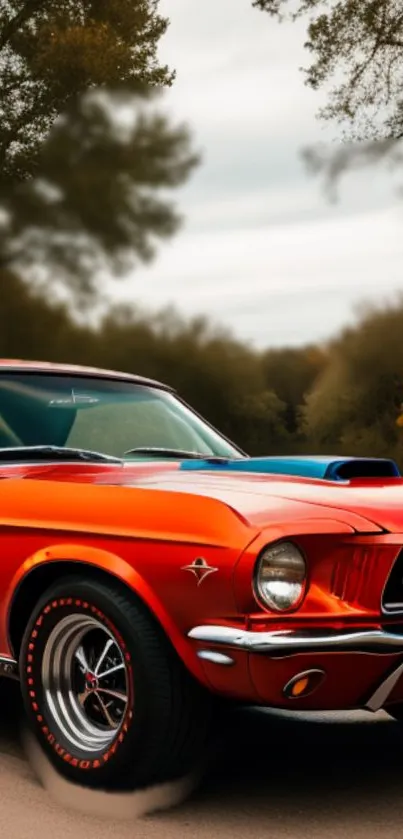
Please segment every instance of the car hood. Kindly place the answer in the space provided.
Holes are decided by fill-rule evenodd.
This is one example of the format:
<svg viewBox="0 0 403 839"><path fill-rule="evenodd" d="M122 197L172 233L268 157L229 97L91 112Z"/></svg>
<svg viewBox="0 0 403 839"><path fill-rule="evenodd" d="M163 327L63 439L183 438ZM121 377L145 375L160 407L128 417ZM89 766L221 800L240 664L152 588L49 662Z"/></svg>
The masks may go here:
<svg viewBox="0 0 403 839"><path fill-rule="evenodd" d="M357 482L334 483L292 476L237 474L172 470L161 472L154 470L147 475L138 476L138 481L126 473L124 483L168 491L208 496L226 503L253 524L259 526L270 524L273 514L278 519L282 506L287 517L294 514L297 519L301 517L333 517L351 524L358 532L368 532L377 529L403 534L403 479L397 478L389 481L375 480L363 483Z"/></svg>
<svg viewBox="0 0 403 839"><path fill-rule="evenodd" d="M265 458L258 461L252 459L233 465L191 461L184 463L160 462L126 463L120 466L52 465L28 468L21 477L146 489L208 497L224 503L254 527L265 527L284 518L290 521L306 519L331 519L346 523L359 533L383 530L393 533L403 533L403 479L390 461L362 461L350 459L320 458L281 459ZM354 478L341 478L340 465L344 468L347 463ZM367 473L365 477L355 476L361 472ZM370 473L377 473L378 477L372 477ZM388 475L382 478L382 470Z"/></svg>

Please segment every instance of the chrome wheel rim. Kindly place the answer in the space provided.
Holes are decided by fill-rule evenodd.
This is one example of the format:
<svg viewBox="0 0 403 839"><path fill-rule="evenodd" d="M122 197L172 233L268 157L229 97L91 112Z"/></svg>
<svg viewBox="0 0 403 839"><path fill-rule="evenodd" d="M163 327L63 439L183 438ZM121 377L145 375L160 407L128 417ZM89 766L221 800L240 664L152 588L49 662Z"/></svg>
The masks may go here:
<svg viewBox="0 0 403 839"><path fill-rule="evenodd" d="M44 650L42 662L42 680L47 711L71 749L85 754L104 752L115 739L123 723L129 699L129 681L125 657L115 636L96 617L80 614L72 614L59 621L50 634Z"/></svg>

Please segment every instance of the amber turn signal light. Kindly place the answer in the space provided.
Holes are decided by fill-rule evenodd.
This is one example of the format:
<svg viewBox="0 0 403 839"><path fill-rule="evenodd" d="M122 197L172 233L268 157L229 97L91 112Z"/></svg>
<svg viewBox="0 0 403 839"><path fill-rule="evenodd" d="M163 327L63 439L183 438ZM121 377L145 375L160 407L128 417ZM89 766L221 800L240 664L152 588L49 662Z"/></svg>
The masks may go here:
<svg viewBox="0 0 403 839"><path fill-rule="evenodd" d="M311 694L322 684L326 676L325 671L316 669L314 670L306 671L295 676L283 687L283 692L286 697L290 699L299 699Z"/></svg>

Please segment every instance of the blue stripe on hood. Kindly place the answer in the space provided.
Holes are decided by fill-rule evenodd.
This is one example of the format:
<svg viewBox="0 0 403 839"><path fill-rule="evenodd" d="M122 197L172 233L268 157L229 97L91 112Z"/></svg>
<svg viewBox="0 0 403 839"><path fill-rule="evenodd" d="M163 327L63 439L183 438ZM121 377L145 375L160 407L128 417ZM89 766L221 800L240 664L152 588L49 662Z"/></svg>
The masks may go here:
<svg viewBox="0 0 403 839"><path fill-rule="evenodd" d="M231 460L208 458L204 460L186 460L182 462L180 468L185 471L219 471L242 473L274 474L304 477L310 479L318 479L334 481L349 480L353 478L397 478L401 476L397 466L392 460L384 459L379 459L327 456L299 456L297 457L260 457Z"/></svg>

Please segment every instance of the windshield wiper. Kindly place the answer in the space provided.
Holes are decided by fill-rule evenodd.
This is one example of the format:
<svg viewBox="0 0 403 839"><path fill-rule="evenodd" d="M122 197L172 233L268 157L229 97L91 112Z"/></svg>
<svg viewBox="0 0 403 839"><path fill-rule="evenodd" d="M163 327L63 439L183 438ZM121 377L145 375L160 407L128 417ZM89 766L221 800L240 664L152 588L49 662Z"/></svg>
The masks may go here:
<svg viewBox="0 0 403 839"><path fill-rule="evenodd" d="M220 456L212 455L177 449L153 447L137 447L124 452L124 455L141 454L158 457L163 457L180 460L185 459L190 459L212 462L227 462L231 458Z"/></svg>
<svg viewBox="0 0 403 839"><path fill-rule="evenodd" d="M121 459L102 453L84 449L72 448L49 445L41 445L37 446L25 446L5 448L0 448L0 462L15 462L31 460L36 461L80 461L90 462L121 463Z"/></svg>

